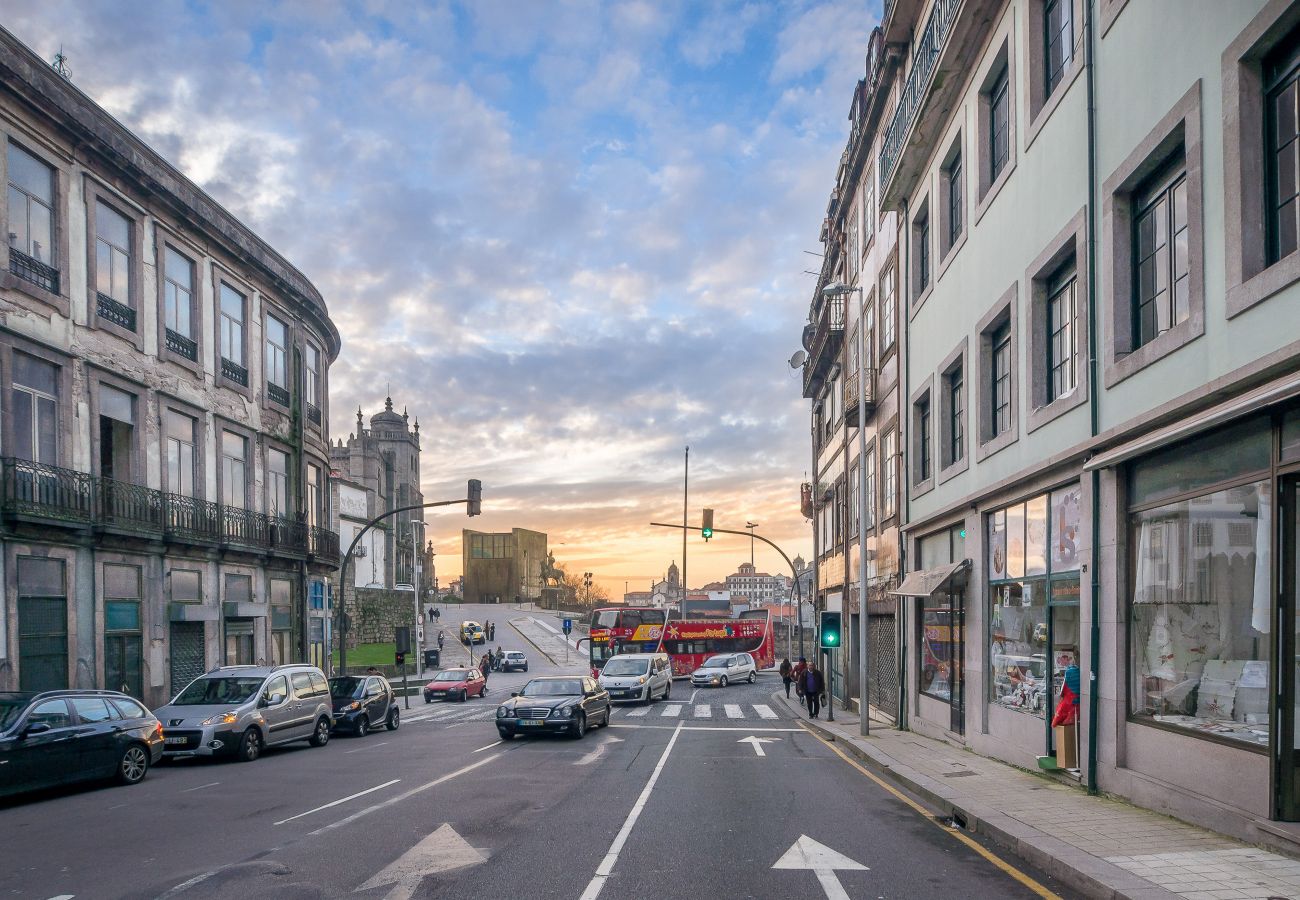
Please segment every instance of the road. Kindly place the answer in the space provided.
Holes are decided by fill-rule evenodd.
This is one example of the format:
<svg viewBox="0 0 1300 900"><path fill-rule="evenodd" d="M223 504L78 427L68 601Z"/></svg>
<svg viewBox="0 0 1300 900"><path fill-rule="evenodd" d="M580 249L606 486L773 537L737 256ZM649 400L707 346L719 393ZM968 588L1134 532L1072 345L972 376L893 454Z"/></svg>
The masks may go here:
<svg viewBox="0 0 1300 900"><path fill-rule="evenodd" d="M0 891L4 896L42 898L258 898L559 897L568 898L831 897L1034 897L1036 893L868 779L805 729L771 697L780 684L771 674L750 685L698 691L679 679L670 702L618 708L610 728L592 730L584 740L540 737L501 743L494 727L496 701L534 675L581 670L578 653L567 669L546 659L507 622L521 616L559 626L550 616L501 608L465 611L464 617L497 621L497 645L529 653L530 673L492 675L489 697L462 704L413 704L400 730L269 751L257 763L189 762L160 766L139 786L77 788L32 795L0 804ZM1025 876L1069 897L1041 873Z"/></svg>

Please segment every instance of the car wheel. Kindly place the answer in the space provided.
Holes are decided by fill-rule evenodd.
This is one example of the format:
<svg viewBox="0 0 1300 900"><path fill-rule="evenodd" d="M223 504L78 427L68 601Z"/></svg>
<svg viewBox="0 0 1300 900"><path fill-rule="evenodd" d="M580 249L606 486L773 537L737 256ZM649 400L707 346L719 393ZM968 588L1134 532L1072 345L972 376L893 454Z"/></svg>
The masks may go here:
<svg viewBox="0 0 1300 900"><path fill-rule="evenodd" d="M255 728L251 727L245 731L240 740L237 749L237 759L242 762L253 762L261 755L262 743L260 732Z"/></svg>
<svg viewBox="0 0 1300 900"><path fill-rule="evenodd" d="M513 733L500 729L498 730L501 740L508 742L513 740L515 736Z"/></svg>
<svg viewBox="0 0 1300 900"><path fill-rule="evenodd" d="M527 671L528 673L528 666L526 665L524 665L522 671L526 673Z"/></svg>
<svg viewBox="0 0 1300 900"><path fill-rule="evenodd" d="M390 731L394 731L398 729L400 725L400 712L398 708L394 706L390 712L386 722L386 728Z"/></svg>
<svg viewBox="0 0 1300 900"><path fill-rule="evenodd" d="M669 681L664 690L663 699L666 701L670 699L671 695L671 681Z"/></svg>
<svg viewBox="0 0 1300 900"><path fill-rule="evenodd" d="M466 702L468 698L468 693L467 689L462 689L459 693L459 702Z"/></svg>
<svg viewBox="0 0 1300 900"><path fill-rule="evenodd" d="M116 778L119 783L126 785L136 784L143 780L149 768L149 755L144 748L137 744L132 744L124 751L117 767Z"/></svg>
<svg viewBox="0 0 1300 900"><path fill-rule="evenodd" d="M571 727L571 733L575 739L583 739L587 730L587 723L585 713L580 713Z"/></svg>
<svg viewBox="0 0 1300 900"><path fill-rule="evenodd" d="M756 679L756 672L751 671L748 676L748 683L751 684L755 683Z"/></svg>
<svg viewBox="0 0 1300 900"><path fill-rule="evenodd" d="M323 747L329 742L330 734L330 728L328 719L322 717L317 723L309 743L314 747Z"/></svg>
<svg viewBox="0 0 1300 900"><path fill-rule="evenodd" d="M727 676L723 675L720 680L720 687L725 688L728 686L728 680Z"/></svg>
<svg viewBox="0 0 1300 900"><path fill-rule="evenodd" d="M610 726L612 712L611 708L607 706L605 710L605 714L603 719L602 726L606 728Z"/></svg>
<svg viewBox="0 0 1300 900"><path fill-rule="evenodd" d="M425 700L426 704L430 704L434 701L432 701L432 697L428 696L425 696Z"/></svg>
<svg viewBox="0 0 1300 900"><path fill-rule="evenodd" d="M363 737L370 731L370 724L368 718L368 716L363 714L358 720L356 726L356 737Z"/></svg>

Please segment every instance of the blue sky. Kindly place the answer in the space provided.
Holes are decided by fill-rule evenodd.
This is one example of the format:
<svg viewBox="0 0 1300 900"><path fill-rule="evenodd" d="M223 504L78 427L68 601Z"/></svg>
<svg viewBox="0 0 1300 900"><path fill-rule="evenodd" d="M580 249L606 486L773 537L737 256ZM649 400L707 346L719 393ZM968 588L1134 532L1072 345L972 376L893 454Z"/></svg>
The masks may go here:
<svg viewBox="0 0 1300 900"><path fill-rule="evenodd" d="M594 571L612 591L659 574L681 553L678 535L645 527L652 518L681 518L681 448L692 445L692 508L715 506L720 527L756 519L764 533L807 555L812 531L798 512L798 486L809 467L808 408L785 361L796 348L811 294L818 230L846 134L849 102L879 10L877 2L414 2L410 0L172 3L48 0L7 11L4 25L48 60L62 45L75 82L283 252L322 289L345 342L331 373L331 426L337 439L354 427L356 407L377 412L387 389L422 425L426 494L453 497L471 475L485 481L485 528L534 527L548 532L562 563ZM691 553L691 583L723 576L747 556L747 545L716 541ZM460 518L430 519L431 533L443 557L459 556ZM449 559L439 572L454 576L460 564Z"/></svg>

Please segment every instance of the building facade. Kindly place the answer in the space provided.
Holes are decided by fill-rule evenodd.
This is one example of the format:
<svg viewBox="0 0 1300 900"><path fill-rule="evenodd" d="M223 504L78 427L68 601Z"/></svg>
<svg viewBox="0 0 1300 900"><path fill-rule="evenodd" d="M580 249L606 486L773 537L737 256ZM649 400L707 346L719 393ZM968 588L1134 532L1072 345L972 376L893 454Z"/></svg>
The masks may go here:
<svg viewBox="0 0 1300 900"><path fill-rule="evenodd" d="M155 707L205 669L222 664L305 660L326 643L324 578L338 562L337 537L327 528L328 368L339 352L340 340L320 294L291 264L10 34L0 29L0 177L8 187L1 213L9 240L0 252L0 574L0 691L93 686L125 690Z"/></svg>
<svg viewBox="0 0 1300 900"><path fill-rule="evenodd" d="M484 533L465 529L462 533L463 574L463 600L468 603L513 603L519 600L539 598L542 587L542 572L548 557L547 534L516 528L507 533Z"/></svg>
<svg viewBox="0 0 1300 900"><path fill-rule="evenodd" d="M1077 758L1062 777L1248 840L1296 849L1300 831L1300 757L1297 753L1300 508L1300 233L1295 172L1299 166L1300 4L1249 0L1237 3L1105 0L897 0L887 3L880 33L895 72L871 162L880 207L896 217L901 370L899 432L906 578L892 590L901 602L902 725L1027 768ZM819 598L835 584L835 560L819 560Z"/></svg>
<svg viewBox="0 0 1300 900"><path fill-rule="evenodd" d="M742 563L736 572L726 577L725 588L733 594L746 597L752 606L762 606L784 599L788 594L788 582L765 572L758 572L753 563Z"/></svg>

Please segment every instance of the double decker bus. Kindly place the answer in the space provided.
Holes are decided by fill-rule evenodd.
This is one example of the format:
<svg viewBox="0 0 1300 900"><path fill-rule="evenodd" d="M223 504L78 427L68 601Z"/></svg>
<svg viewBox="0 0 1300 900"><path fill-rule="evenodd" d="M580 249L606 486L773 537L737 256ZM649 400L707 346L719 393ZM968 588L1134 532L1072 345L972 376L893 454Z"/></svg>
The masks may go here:
<svg viewBox="0 0 1300 900"><path fill-rule="evenodd" d="M665 652L670 656L674 676L687 676L711 656L722 653L749 652L760 669L775 667L775 643L770 611L763 609L746 611L734 619L667 619L663 610L645 607L598 608L592 614L589 645L592 670L598 672L609 658L619 653Z"/></svg>

